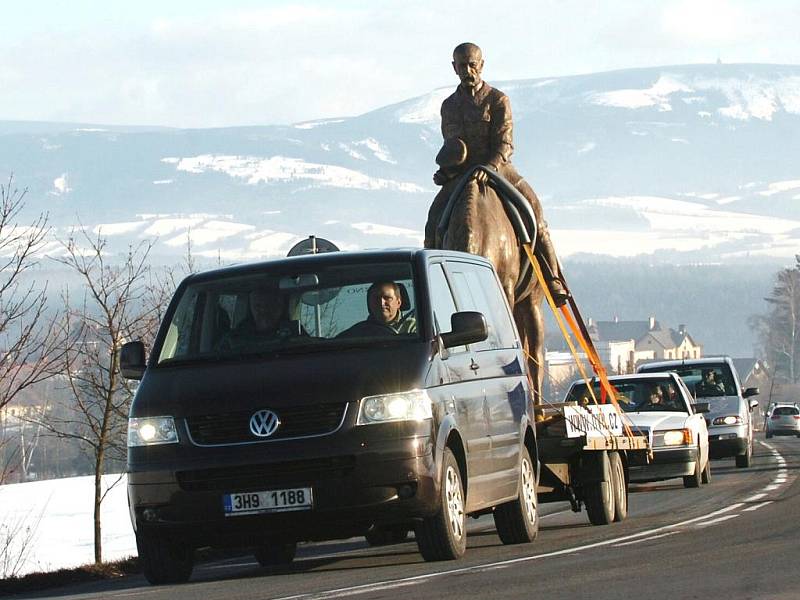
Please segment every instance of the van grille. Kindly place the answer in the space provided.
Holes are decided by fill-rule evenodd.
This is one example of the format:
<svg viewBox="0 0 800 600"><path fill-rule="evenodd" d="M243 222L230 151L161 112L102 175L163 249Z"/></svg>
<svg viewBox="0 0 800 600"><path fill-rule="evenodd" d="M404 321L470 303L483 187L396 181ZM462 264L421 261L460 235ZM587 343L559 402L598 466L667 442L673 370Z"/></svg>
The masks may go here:
<svg viewBox="0 0 800 600"><path fill-rule="evenodd" d="M177 472L176 477L181 488L185 491L217 491L236 492L264 490L276 485L312 484L321 480L341 479L351 474L355 466L356 460L354 456L331 457L260 464Z"/></svg>
<svg viewBox="0 0 800 600"><path fill-rule="evenodd" d="M280 419L280 425L275 433L267 438L256 437L250 430L250 419L256 410L187 417L186 424L191 440L196 445L209 446L254 443L323 435L336 431L343 422L346 411L347 403L335 403L285 407L273 409Z"/></svg>

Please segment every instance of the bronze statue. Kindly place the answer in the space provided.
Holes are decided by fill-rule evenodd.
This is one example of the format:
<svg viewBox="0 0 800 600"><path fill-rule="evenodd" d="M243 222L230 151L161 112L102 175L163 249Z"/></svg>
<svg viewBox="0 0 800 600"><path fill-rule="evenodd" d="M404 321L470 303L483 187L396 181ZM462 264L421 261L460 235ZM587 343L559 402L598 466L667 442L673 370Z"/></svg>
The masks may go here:
<svg viewBox="0 0 800 600"><path fill-rule="evenodd" d="M452 65L461 82L452 95L445 99L441 107L441 129L445 144L436 161L444 165L434 174L433 181L442 187L430 208L425 230L425 247L437 247L436 230L441 215L458 179L476 165L484 165L505 177L530 203L537 221L538 229L534 250L556 304L563 305L569 296L560 278L560 269L539 200L532 188L516 170L509 160L513 151L512 120L510 101L504 93L488 85L481 77L484 62L481 49L473 43L463 43L454 48ZM466 157L453 157L453 152L458 153L459 144L452 144L456 140L461 140L466 147ZM485 184L488 177L485 171L479 170L474 176L479 185Z"/></svg>

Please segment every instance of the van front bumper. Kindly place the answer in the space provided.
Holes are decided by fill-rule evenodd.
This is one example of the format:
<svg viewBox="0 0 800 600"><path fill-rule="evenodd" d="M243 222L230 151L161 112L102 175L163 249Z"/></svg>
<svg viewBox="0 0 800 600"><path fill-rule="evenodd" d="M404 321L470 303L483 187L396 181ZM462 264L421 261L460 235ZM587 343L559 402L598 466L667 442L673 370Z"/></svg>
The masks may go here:
<svg viewBox="0 0 800 600"><path fill-rule="evenodd" d="M255 546L270 541L304 541L342 538L362 534L373 524L392 524L409 523L432 514L438 509L439 497L435 460L430 443L417 443L416 438L397 438L368 445L368 451L345 454L326 454L312 455L306 450L299 459L286 448L281 449L285 459L214 466L184 465L179 470L135 469L129 465L128 492L132 521L136 530L156 532L192 546L239 547ZM231 493L268 491L295 488L312 488L313 507L302 510L229 516L224 513L223 496Z"/></svg>

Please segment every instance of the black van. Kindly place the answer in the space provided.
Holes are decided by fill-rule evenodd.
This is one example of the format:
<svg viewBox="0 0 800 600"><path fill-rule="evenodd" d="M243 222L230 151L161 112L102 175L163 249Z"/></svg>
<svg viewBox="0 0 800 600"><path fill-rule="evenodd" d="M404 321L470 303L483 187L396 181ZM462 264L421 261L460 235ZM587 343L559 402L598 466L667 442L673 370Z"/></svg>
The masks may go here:
<svg viewBox="0 0 800 600"><path fill-rule="evenodd" d="M128 496L141 564L150 583L187 581L192 571L194 549L211 546L251 548L262 565L288 564L294 558L297 542L366 535L370 541L401 541L411 529L426 561L460 558L466 547L465 516L492 512L503 543L532 542L539 528L535 487L538 466L531 396L524 357L509 307L489 260L457 252L407 249L308 255L210 271L189 276L180 284L165 316L148 360L141 341L125 344L120 357L122 375L141 380L130 412L128 436ZM270 328L258 326L265 313L270 313Z"/></svg>

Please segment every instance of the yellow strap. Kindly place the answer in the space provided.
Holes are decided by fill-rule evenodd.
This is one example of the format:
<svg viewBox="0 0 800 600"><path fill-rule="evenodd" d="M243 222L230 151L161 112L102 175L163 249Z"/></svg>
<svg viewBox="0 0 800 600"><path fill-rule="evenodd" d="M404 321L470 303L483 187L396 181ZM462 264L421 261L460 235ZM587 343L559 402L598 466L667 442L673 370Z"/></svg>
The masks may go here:
<svg viewBox="0 0 800 600"><path fill-rule="evenodd" d="M587 388L594 404L599 404L595 395L591 381L584 368L564 321L566 321L585 353L595 373L598 377L604 390L610 399L617 412L621 415L622 411L617 400L615 390L608 380L606 371L592 342L584 338L573 315L566 306L562 306L560 311L556 306L545 280L540 266L533 252L530 244L522 244L529 258L539 283L550 306L561 332L569 347L578 368L583 378L587 383ZM632 432L626 421L622 418L625 434L632 437Z"/></svg>

